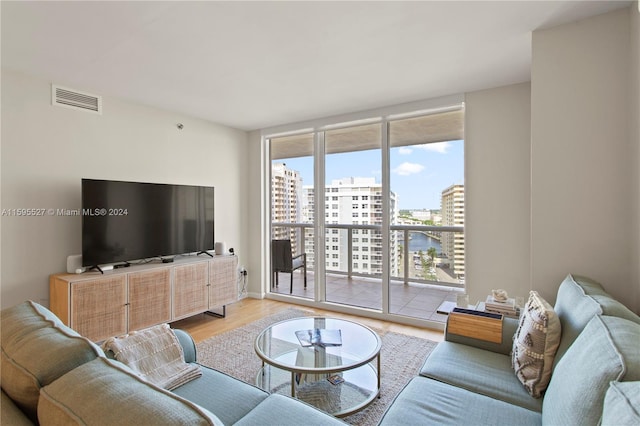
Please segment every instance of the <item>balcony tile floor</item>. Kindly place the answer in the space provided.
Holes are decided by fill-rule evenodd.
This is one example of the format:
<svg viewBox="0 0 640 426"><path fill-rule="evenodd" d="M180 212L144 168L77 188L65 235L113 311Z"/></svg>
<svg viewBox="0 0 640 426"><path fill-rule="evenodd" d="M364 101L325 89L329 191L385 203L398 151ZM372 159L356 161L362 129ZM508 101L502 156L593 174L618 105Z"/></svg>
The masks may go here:
<svg viewBox="0 0 640 426"><path fill-rule="evenodd" d="M390 313L445 323L447 316L436 312L441 303L445 301L455 302L457 294L460 294L463 290L459 288L413 283L405 284L401 281L390 281ZM372 278L354 277L350 278L344 275L327 274L327 301L342 304L380 310L382 309L382 295L380 289L381 283L379 279ZM313 299L314 295L314 273L308 273L306 290L304 286L302 272L296 271L293 275L293 295L299 297ZM282 272L279 276L279 287L272 288L272 292L282 294L289 294L290 288L290 275Z"/></svg>

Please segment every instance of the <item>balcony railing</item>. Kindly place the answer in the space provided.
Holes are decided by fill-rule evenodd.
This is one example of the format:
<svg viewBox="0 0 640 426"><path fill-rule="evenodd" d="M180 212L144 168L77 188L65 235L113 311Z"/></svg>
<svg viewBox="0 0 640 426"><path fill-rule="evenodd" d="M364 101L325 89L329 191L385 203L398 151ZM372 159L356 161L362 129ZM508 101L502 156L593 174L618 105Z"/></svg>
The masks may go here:
<svg viewBox="0 0 640 426"><path fill-rule="evenodd" d="M447 255L441 251L429 262L423 262L417 251L409 249L412 233L419 233L439 241L448 233L459 234L464 233L464 227L458 226L390 225L392 245L391 262L391 279L399 281L437 285L464 288L464 277L454 274L454 257L456 266L464 256L464 249L456 245L456 252ZM336 269L330 266L337 259L333 258L324 259L327 263L326 272L341 275L375 278L381 278L381 257L375 255L381 251L381 236L370 234L374 232L381 233L382 229L380 225L326 224L325 238L346 235L339 243L329 241L324 243L332 247L338 243L341 263L347 265ZM288 234L294 243L294 254L300 254L307 246L306 239L313 236L313 224L274 222L272 226L272 235L280 237ZM361 272L362 267L354 271L354 235L362 236L365 230L370 243L357 243L355 253L359 257L356 261L359 265L367 263L369 272ZM315 258L315 254L308 251L309 267L313 267L312 262ZM426 249L421 252L426 260L429 256ZM338 234L333 234L331 230L340 230ZM427 270L422 266L426 264L430 265ZM362 256L369 256L365 260ZM366 247L366 251L360 249Z"/></svg>

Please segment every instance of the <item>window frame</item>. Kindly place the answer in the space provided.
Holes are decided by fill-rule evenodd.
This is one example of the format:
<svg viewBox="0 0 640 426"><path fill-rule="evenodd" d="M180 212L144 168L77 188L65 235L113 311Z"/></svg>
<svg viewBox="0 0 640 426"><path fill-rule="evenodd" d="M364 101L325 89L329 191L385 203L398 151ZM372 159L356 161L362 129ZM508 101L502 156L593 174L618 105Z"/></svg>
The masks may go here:
<svg viewBox="0 0 640 426"><path fill-rule="evenodd" d="M381 201L383 214L382 235L382 253L389 253L389 241L390 225L388 216L390 175L389 164L389 123L396 120L455 110L464 108L464 95L460 94L421 101L313 120L265 129L261 130L261 137L263 158L268 178L263 180L263 189L267 196L262 198L261 226L262 234L262 260L261 264L262 282L262 295L270 298L291 301L287 296L269 293L270 259L270 234L272 225L270 219L271 187L270 166L272 159L270 153L270 139L286 135L313 133L314 145L314 203L316 212L313 226L315 239L314 246L316 259L325 259L324 228L330 228L330 223L323 220L317 213L325 211L325 193L338 192L337 188L325 189L324 168L324 132L340 128L353 127L357 125L378 122L382 123L382 197L373 197L374 202ZM340 311L385 319L402 323L439 328L444 324L427 320L390 314L389 309L389 256L382 256L382 310L379 314L366 309L349 306L340 307ZM313 301L301 301L314 306L331 309L323 297L325 283L318 280L315 289L315 297ZM325 277L325 262L315 262L314 271L317 277ZM361 234L369 234L368 229L363 229Z"/></svg>

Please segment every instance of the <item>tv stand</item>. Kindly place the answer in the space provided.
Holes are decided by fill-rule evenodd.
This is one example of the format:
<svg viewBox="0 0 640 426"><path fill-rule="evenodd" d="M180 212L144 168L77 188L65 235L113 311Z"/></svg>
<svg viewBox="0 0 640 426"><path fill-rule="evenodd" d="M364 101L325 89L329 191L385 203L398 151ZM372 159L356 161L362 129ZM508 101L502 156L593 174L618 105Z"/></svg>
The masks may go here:
<svg viewBox="0 0 640 426"><path fill-rule="evenodd" d="M199 251L201 252L197 253L197 257L198 256L201 254L205 254L211 257L215 257L207 251Z"/></svg>
<svg viewBox="0 0 640 426"><path fill-rule="evenodd" d="M226 305L223 305L222 308L222 313L218 313L211 310L205 311L204 314L205 314L219 318L226 318Z"/></svg>
<svg viewBox="0 0 640 426"><path fill-rule="evenodd" d="M163 323L168 323L206 312L219 316L226 315L226 305L238 301L238 256L225 255L210 257L193 257L176 259L171 263L132 264L130 267L112 270L86 272L82 274L55 274L50 277L50 310L67 325L85 337L96 342L115 336Z"/></svg>

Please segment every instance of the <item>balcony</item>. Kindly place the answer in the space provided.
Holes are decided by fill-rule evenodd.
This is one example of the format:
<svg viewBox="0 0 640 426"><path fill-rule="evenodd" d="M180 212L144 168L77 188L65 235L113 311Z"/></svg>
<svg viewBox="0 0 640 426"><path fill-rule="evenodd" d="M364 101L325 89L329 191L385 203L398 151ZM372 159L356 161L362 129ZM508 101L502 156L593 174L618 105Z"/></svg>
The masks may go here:
<svg viewBox="0 0 640 426"><path fill-rule="evenodd" d="M390 281L390 313L421 319L446 323L447 316L436 312L438 308L444 301L456 302L456 296L464 290L458 288L416 283L405 284L401 281L394 280ZM352 306L377 310L382 310L382 302L381 279L356 277L327 273L326 280L327 301ZM293 275L293 296L310 299L314 299L314 273L309 271L307 278L307 289L304 288L302 272L296 271ZM289 274L282 273L279 278L279 287L271 289L272 293L289 295Z"/></svg>
<svg viewBox="0 0 640 426"><path fill-rule="evenodd" d="M434 321L446 321L446 316L435 312L444 301L455 302L457 294L463 291L464 283L455 273L460 267L458 263L461 256L458 251L447 258L440 249L436 254L423 245L424 241L440 248L440 239L463 233L463 227L442 227L415 225L391 225L389 298L389 313ZM377 225L346 225L326 224L325 229L326 247L326 301L382 311L382 282L381 275L383 259L381 255L381 227ZM313 261L316 257L312 245L306 240L313 233L311 224L273 223L272 235L283 234L300 235L302 240L298 247L306 247L308 263L308 287L304 289L301 272L294 272L293 295L314 300L315 277L313 271ZM289 294L289 274L282 274L279 288L272 289L273 293ZM354 234L360 241L354 246ZM334 240L338 239L342 242L337 246ZM368 237L369 243L361 242Z"/></svg>

